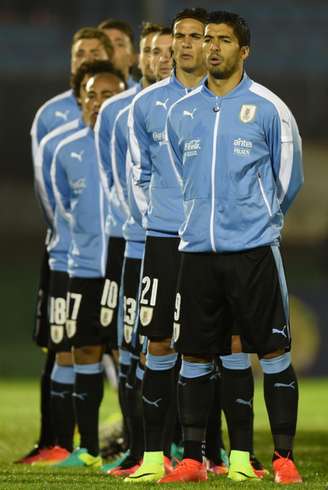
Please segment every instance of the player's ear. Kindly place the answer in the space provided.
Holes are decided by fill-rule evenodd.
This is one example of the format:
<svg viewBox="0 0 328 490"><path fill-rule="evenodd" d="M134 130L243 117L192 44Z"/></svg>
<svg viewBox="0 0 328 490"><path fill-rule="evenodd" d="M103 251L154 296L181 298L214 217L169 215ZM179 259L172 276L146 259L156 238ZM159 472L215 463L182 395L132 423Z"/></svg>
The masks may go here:
<svg viewBox="0 0 328 490"><path fill-rule="evenodd" d="M250 50L249 46L242 46L240 50L241 58L244 62L248 57L250 52Z"/></svg>

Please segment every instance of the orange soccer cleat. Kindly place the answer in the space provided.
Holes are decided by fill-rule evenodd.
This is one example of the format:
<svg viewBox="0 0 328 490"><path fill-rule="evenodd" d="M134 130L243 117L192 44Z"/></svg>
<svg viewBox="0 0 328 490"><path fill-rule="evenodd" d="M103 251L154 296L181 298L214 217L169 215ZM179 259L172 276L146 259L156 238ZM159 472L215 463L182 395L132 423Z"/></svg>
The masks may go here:
<svg viewBox="0 0 328 490"><path fill-rule="evenodd" d="M163 459L164 461L164 465L165 475L171 474L174 469L174 468L170 459L166 456L165 455Z"/></svg>
<svg viewBox="0 0 328 490"><path fill-rule="evenodd" d="M58 446L53 446L53 447L45 449L39 453L39 458L35 460L30 464L35 465L41 464L44 465L49 465L53 464L58 463L66 459L71 454L69 451L62 447Z"/></svg>
<svg viewBox="0 0 328 490"><path fill-rule="evenodd" d="M205 465L195 460L186 458L179 462L173 471L159 480L159 483L185 482L198 482L202 481L207 480L207 471Z"/></svg>
<svg viewBox="0 0 328 490"><path fill-rule="evenodd" d="M263 478L270 473L269 472L268 470L264 468L263 464L258 460L254 454L251 454L250 459L251 466L252 466L254 471L257 476L258 477L262 479Z"/></svg>
<svg viewBox="0 0 328 490"><path fill-rule="evenodd" d="M275 483L283 484L288 485L286 484L302 483L302 478L297 469L295 464L293 460L286 457L282 457L279 453L275 452L275 455L279 457L273 461L273 465L274 479Z"/></svg>
<svg viewBox="0 0 328 490"><path fill-rule="evenodd" d="M222 475L227 475L228 473L228 468L222 461L220 464L216 464L209 460L207 462L207 471L214 474L219 476Z"/></svg>
<svg viewBox="0 0 328 490"><path fill-rule="evenodd" d="M131 475L135 473L141 465L141 462L128 467L123 467L119 466L108 471L107 474L114 477L126 477Z"/></svg>

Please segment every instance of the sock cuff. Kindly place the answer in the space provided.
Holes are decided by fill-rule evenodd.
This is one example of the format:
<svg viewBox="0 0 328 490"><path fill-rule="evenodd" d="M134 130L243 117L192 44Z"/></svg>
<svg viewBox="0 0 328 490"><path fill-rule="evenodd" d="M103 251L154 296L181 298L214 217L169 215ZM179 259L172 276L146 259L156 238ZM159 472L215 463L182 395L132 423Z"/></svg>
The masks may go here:
<svg viewBox="0 0 328 490"><path fill-rule="evenodd" d="M180 375L185 378L193 378L200 377L204 376L213 372L213 362L203 363L195 363L187 361L183 359L182 362L180 371Z"/></svg>
<svg viewBox="0 0 328 490"><path fill-rule="evenodd" d="M74 372L78 374L82 374L91 375L98 374L103 372L103 367L102 363L98 362L100 363L86 364L74 364Z"/></svg>
<svg viewBox="0 0 328 490"><path fill-rule="evenodd" d="M119 362L120 364L129 365L131 364L131 356L130 352L122 349L119 349Z"/></svg>
<svg viewBox="0 0 328 490"><path fill-rule="evenodd" d="M266 359L264 358L260 359L260 363L264 374L276 374L285 371L291 364L291 354L290 352L286 352L280 356L270 359Z"/></svg>
<svg viewBox="0 0 328 490"><path fill-rule="evenodd" d="M73 366L62 366L56 363L55 363L51 373L51 380L58 383L65 384L74 384L75 380L75 374Z"/></svg>
<svg viewBox="0 0 328 490"><path fill-rule="evenodd" d="M177 353L167 354L169 355L156 356L149 353L147 353L146 362L146 366L150 369L156 371L163 371L171 369L175 366L178 354Z"/></svg>
<svg viewBox="0 0 328 490"><path fill-rule="evenodd" d="M141 381L143 380L144 374L144 369L142 368L138 365L136 369L136 378Z"/></svg>
<svg viewBox="0 0 328 490"><path fill-rule="evenodd" d="M230 355L222 356L220 356L221 361L223 366L225 369L238 370L248 369L251 365L249 357L249 355L245 353L241 352L242 353L234 353Z"/></svg>

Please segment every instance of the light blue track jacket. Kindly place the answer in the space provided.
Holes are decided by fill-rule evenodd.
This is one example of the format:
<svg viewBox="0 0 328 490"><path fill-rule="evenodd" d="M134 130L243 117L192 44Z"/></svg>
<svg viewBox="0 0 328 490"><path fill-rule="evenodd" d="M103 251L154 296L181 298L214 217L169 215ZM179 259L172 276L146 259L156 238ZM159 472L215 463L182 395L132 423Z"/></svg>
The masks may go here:
<svg viewBox="0 0 328 490"><path fill-rule="evenodd" d="M176 177L176 171L169 157L168 147L165 141L165 129L168 110L172 104L189 92L177 79L174 74L169 78L165 79L143 90L133 100L128 120L129 132L129 145L133 166L133 180L142 192L142 199L140 196L138 203L140 210L144 215L143 224L147 229L147 234L158 236L173 236L177 234L184 217L181 190Z"/></svg>
<svg viewBox="0 0 328 490"><path fill-rule="evenodd" d="M135 198L135 187L131 187L132 181L132 164L128 144L127 123L128 125L128 112L131 106L128 106L119 112L115 119L111 139L111 157L114 185L119 199L126 214L126 220L123 226L123 235L126 241L125 256L131 258L136 258L141 259L144 253L145 231L143 227L139 224L142 219ZM138 213L138 221L134 220L131 210L133 214Z"/></svg>
<svg viewBox="0 0 328 490"><path fill-rule="evenodd" d="M278 243L283 225L283 216L291 205L303 183L301 140L294 117L286 105L273 93L244 74L242 82L224 97L216 97L207 87L206 82L172 106L168 116L167 134L171 159L179 175L183 190L185 218L179 232L181 237L180 250L187 252L222 252L237 251Z"/></svg>
<svg viewBox="0 0 328 490"><path fill-rule="evenodd" d="M70 231L68 222L61 214L56 206L55 198L50 175L51 165L56 148L61 141L77 131L84 126L82 119L76 119L59 127L49 133L41 140L37 154L36 160L35 173L36 185L38 188L38 195L42 198L41 203L45 216L47 222L52 229L51 239L47 247L49 255L49 265L51 270L67 272L68 268L67 262L68 260L68 253L70 242Z"/></svg>
<svg viewBox="0 0 328 490"><path fill-rule="evenodd" d="M98 161L100 168L100 173L104 187L105 194L109 202L110 208L108 227L108 232L110 236L119 237L123 236L122 228L126 219L126 215L117 194L114 186L111 159L111 146L110 142L113 129L114 122L117 115L120 110L130 104L134 96L140 89L140 85L136 84L131 88L117 95L112 97L102 105L101 109L97 118L97 122L95 128L95 140L96 144Z"/></svg>
<svg viewBox="0 0 328 490"><path fill-rule="evenodd" d="M94 131L90 128L85 128L62 140L56 149L51 168L51 176L57 207L70 224L71 238L68 261L68 272L71 277L104 277L107 254L107 236L105 232L105 206L103 190L101 186L94 139Z"/></svg>

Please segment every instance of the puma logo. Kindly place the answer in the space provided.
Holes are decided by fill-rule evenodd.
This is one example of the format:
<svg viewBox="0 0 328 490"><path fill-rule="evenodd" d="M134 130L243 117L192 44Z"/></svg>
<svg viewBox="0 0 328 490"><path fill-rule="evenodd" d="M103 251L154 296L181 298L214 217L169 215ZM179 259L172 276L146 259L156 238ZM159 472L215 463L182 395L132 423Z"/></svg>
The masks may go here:
<svg viewBox="0 0 328 490"><path fill-rule="evenodd" d="M155 408L159 408L159 402L163 399L161 398L160 398L154 401L152 401L148 399L144 396L142 398L147 404L157 407Z"/></svg>
<svg viewBox="0 0 328 490"><path fill-rule="evenodd" d="M251 408L252 408L252 399L248 400L243 400L245 399L238 398L237 400L236 398L236 403L237 403L248 406Z"/></svg>
<svg viewBox="0 0 328 490"><path fill-rule="evenodd" d="M281 330L274 328L272 330L272 334L279 334L286 338L288 338L288 336L287 325L285 325Z"/></svg>
<svg viewBox="0 0 328 490"><path fill-rule="evenodd" d="M274 386L276 388L290 388L294 390L296 389L295 385L295 381L293 381L288 384L282 383L275 383Z"/></svg>
<svg viewBox="0 0 328 490"><path fill-rule="evenodd" d="M190 119L194 119L194 114L197 109L198 108L195 108L191 111L193 112L190 112L186 110L183 111L183 115L192 118Z"/></svg>
<svg viewBox="0 0 328 490"><path fill-rule="evenodd" d="M72 157L70 158L74 158L80 161L81 163L82 161L82 157L84 153L84 150L82 150L78 153L79 152L71 152L70 156Z"/></svg>
<svg viewBox="0 0 328 490"><path fill-rule="evenodd" d="M69 394L69 391L64 391L62 392L51 390L51 396L58 397L64 399L65 399L65 396Z"/></svg>
<svg viewBox="0 0 328 490"><path fill-rule="evenodd" d="M167 105L166 105L169 100L169 98L167 98L164 102L157 100L156 102L156 106L160 106L164 108L167 112Z"/></svg>
<svg viewBox="0 0 328 490"><path fill-rule="evenodd" d="M72 396L79 399L83 401L87 398L87 393L79 393L73 392Z"/></svg>
<svg viewBox="0 0 328 490"><path fill-rule="evenodd" d="M57 111L59 110L55 111L55 116L59 118L61 118L65 121L69 120L68 119L68 115L70 111L69 110L63 111Z"/></svg>

